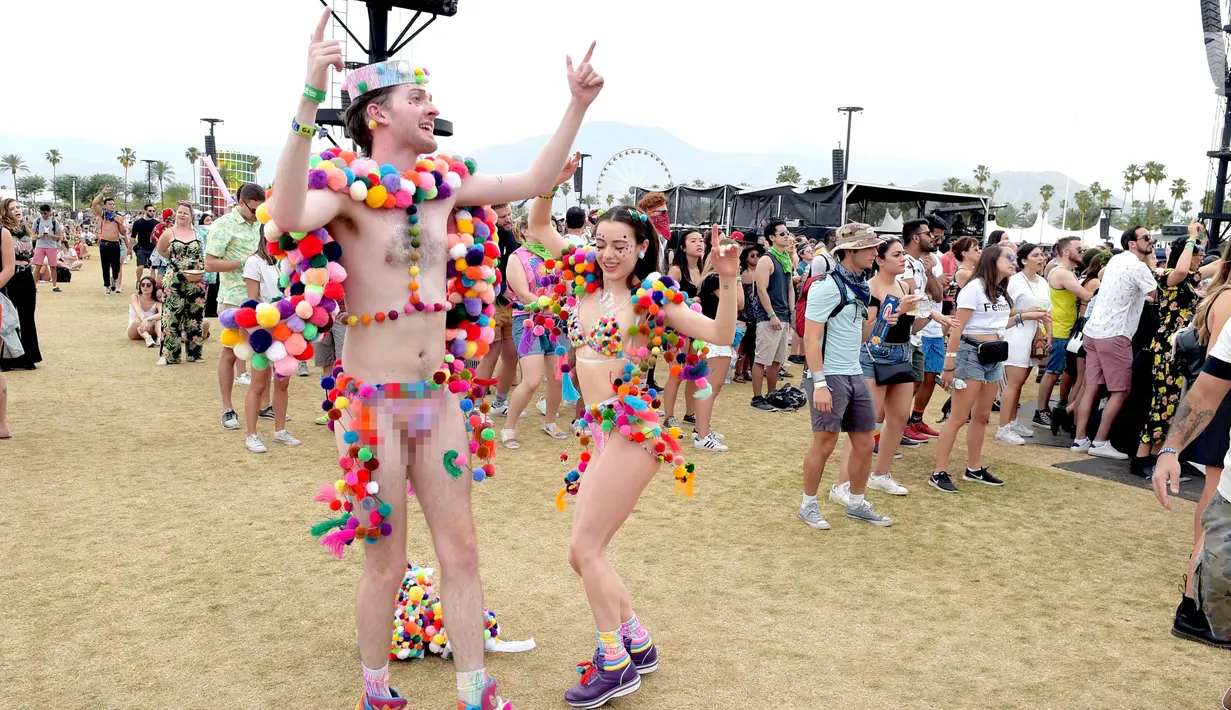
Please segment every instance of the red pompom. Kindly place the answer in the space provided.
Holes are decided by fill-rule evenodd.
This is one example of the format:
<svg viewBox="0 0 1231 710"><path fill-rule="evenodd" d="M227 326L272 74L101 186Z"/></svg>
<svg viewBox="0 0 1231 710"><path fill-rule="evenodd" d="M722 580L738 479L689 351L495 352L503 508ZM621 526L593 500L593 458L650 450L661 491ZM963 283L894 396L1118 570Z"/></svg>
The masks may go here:
<svg viewBox="0 0 1231 710"><path fill-rule="evenodd" d="M298 360L302 361L306 361L312 359L314 352L313 344L309 343L305 347L304 351L297 356L295 356Z"/></svg>
<svg viewBox="0 0 1231 710"><path fill-rule="evenodd" d="M251 308L240 308L235 315L237 325L242 328L251 329L257 327L257 321L255 309Z"/></svg>
<svg viewBox="0 0 1231 710"><path fill-rule="evenodd" d="M301 239L298 243L298 247L300 254L304 257L309 259L322 252L322 244L319 238L310 234Z"/></svg>
<svg viewBox="0 0 1231 710"><path fill-rule="evenodd" d="M324 285L323 293L324 297L334 300L340 300L344 294L344 290L342 284L339 282L332 281Z"/></svg>

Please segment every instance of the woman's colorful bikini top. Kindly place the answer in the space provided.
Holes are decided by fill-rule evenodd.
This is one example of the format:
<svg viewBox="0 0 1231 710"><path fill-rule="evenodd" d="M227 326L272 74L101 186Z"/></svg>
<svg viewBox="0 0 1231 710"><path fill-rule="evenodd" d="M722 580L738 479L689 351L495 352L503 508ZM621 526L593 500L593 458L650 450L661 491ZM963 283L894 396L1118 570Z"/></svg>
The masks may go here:
<svg viewBox="0 0 1231 710"><path fill-rule="evenodd" d="M616 315L629 301L626 301L613 308L599 318L592 327L587 330L580 322L580 304L587 299L584 296L574 309L569 312L567 323L567 334L572 345L576 348L587 347L595 353L606 358L619 358L623 356L623 339Z"/></svg>

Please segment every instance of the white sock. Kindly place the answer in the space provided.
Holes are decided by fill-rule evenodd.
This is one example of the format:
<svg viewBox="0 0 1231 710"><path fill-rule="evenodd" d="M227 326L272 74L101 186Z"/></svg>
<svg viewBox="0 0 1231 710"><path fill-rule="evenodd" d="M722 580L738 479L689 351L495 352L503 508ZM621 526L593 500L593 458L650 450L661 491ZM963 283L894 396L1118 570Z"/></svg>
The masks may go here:
<svg viewBox="0 0 1231 710"><path fill-rule="evenodd" d="M804 493L802 497L801 509L813 504L817 503L817 495L810 496Z"/></svg>
<svg viewBox="0 0 1231 710"><path fill-rule="evenodd" d="M1081 438L1083 439L1078 439L1074 441L1075 446L1076 445L1081 445L1090 443L1090 440L1087 438Z"/></svg>
<svg viewBox="0 0 1231 710"><path fill-rule="evenodd" d="M1109 445L1109 441L1102 441L1094 440L1091 444L1092 448L1095 447L1103 447Z"/></svg>
<svg viewBox="0 0 1231 710"><path fill-rule="evenodd" d="M849 496L849 507L856 507L860 505L864 502L864 494L855 494L851 493Z"/></svg>

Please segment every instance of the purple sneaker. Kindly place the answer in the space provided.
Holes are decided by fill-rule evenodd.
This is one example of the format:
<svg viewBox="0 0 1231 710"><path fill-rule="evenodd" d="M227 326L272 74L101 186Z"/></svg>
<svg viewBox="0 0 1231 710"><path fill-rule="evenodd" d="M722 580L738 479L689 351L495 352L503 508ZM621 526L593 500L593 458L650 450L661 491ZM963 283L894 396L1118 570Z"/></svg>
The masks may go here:
<svg viewBox="0 0 1231 710"><path fill-rule="evenodd" d="M653 643L652 638L647 635L645 642L639 646L634 646L630 639L624 638L625 647L639 675L646 675L657 670L658 666L658 660L656 647Z"/></svg>
<svg viewBox="0 0 1231 710"><path fill-rule="evenodd" d="M620 669L611 671L603 670L603 654L601 648L596 650L592 661L579 664L576 669L582 674L577 684L565 693L565 702L572 707L584 709L600 707L612 699L628 695L639 690L641 680L636 668L630 660Z"/></svg>

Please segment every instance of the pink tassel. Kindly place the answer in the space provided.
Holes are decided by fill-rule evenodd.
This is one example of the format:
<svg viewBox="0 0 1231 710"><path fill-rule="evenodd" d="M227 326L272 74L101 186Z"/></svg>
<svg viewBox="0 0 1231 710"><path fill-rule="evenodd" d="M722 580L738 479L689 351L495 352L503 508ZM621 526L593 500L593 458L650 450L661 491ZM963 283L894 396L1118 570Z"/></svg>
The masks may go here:
<svg viewBox="0 0 1231 710"><path fill-rule="evenodd" d="M344 546L354 540L355 534L353 529L344 529L332 532L324 536L321 541L321 544L329 549L337 559L342 559Z"/></svg>
<svg viewBox="0 0 1231 710"><path fill-rule="evenodd" d="M320 489L313 500L316 502L331 502L336 500L337 494L336 487L332 484L322 484Z"/></svg>

